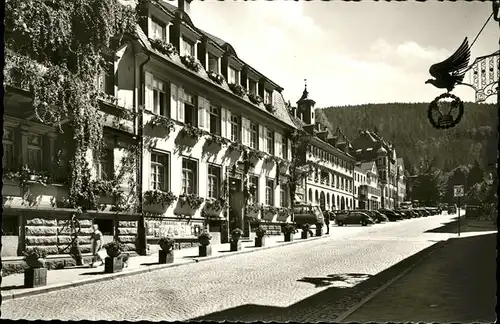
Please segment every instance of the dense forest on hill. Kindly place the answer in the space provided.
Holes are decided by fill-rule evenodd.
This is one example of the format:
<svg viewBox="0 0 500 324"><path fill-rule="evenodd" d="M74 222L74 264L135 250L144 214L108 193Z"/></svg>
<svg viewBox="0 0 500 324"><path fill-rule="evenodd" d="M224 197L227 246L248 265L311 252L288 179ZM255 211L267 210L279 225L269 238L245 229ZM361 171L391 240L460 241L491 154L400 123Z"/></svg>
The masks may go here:
<svg viewBox="0 0 500 324"><path fill-rule="evenodd" d="M445 174L460 166L471 166L477 161L483 169L495 169L495 163L497 159L498 127L498 110L496 104L487 104L465 103L465 112L461 121L456 127L445 130L438 130L432 127L427 118L428 103L388 103L386 104L370 104L355 106L329 107L322 109L317 109L316 120L324 124L333 132L339 126L349 139L354 139L360 130L372 130L376 129L383 138L394 143L398 156L404 158L405 167L410 174L417 174L422 159L433 160L436 168Z"/></svg>

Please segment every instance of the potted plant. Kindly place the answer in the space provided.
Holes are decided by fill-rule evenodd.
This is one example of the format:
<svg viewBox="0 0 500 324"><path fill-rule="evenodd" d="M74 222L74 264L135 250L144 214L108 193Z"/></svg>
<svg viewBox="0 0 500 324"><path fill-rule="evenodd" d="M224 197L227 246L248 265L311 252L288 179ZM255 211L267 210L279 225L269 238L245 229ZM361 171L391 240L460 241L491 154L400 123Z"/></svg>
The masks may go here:
<svg viewBox="0 0 500 324"><path fill-rule="evenodd" d="M230 250L233 251L237 251L241 250L241 243L240 239L243 234L242 230L239 228L235 228L231 233Z"/></svg>
<svg viewBox="0 0 500 324"><path fill-rule="evenodd" d="M210 243L210 239L211 241L212 237L208 231L204 230L198 237L200 245L199 248L199 256L202 257L210 256L212 253L212 249Z"/></svg>
<svg viewBox="0 0 500 324"><path fill-rule="evenodd" d="M177 50L174 45L163 40L159 39L152 39L150 38L149 40L153 48L154 48L162 53L167 55L170 56L173 54L177 54Z"/></svg>
<svg viewBox="0 0 500 324"><path fill-rule="evenodd" d="M207 200L204 206L204 214L209 217L220 217L221 213L223 209L226 205L226 201L223 198L215 199L212 198Z"/></svg>
<svg viewBox="0 0 500 324"><path fill-rule="evenodd" d="M264 247L265 245L265 240L266 230L261 226L259 226L256 230L255 247Z"/></svg>
<svg viewBox="0 0 500 324"><path fill-rule="evenodd" d="M123 244L117 241L113 241L103 245L103 248L106 250L108 257L105 258L105 273L112 273L121 271L123 268L123 260L118 256L123 252L124 248Z"/></svg>
<svg viewBox="0 0 500 324"><path fill-rule="evenodd" d="M310 234L310 224L306 223L307 224L302 225L302 229L301 236L302 239L307 239L308 237L309 232Z"/></svg>
<svg viewBox="0 0 500 324"><path fill-rule="evenodd" d="M160 264L173 263L174 261L174 252L173 250L175 241L172 237L169 236L160 238L158 243L161 249L159 252L159 262Z"/></svg>
<svg viewBox="0 0 500 324"><path fill-rule="evenodd" d="M231 91L240 97L244 97L246 93L245 89L239 84L235 83L229 83L228 85Z"/></svg>
<svg viewBox="0 0 500 324"><path fill-rule="evenodd" d="M156 115L150 119L148 123L151 127L151 128L160 127L164 127L167 132L167 135L171 132L175 130L175 124L171 118L160 115Z"/></svg>
<svg viewBox="0 0 500 324"><path fill-rule="evenodd" d="M257 105L259 105L262 101L262 99L258 94L250 93L249 92L248 96L251 102Z"/></svg>
<svg viewBox="0 0 500 324"><path fill-rule="evenodd" d="M292 224L287 224L283 227L284 239L285 237L285 242L289 242L293 241L294 237L295 232L296 234L296 229L294 225Z"/></svg>
<svg viewBox="0 0 500 324"><path fill-rule="evenodd" d="M256 203L251 203L246 206L246 213L249 218L258 219L262 206L260 204Z"/></svg>
<svg viewBox="0 0 500 324"><path fill-rule="evenodd" d="M193 56L189 55L184 55L180 57L182 63L189 69L195 72L198 72L202 66L198 60Z"/></svg>
<svg viewBox="0 0 500 324"><path fill-rule="evenodd" d="M24 259L28 266L24 273L24 287L29 288L33 288L47 285L47 270L45 267L45 259L47 255L46 251L39 248L34 248L24 252L23 251Z"/></svg>
<svg viewBox="0 0 500 324"><path fill-rule="evenodd" d="M291 208L285 207L281 207L278 211L278 221L287 221L288 217L292 216L291 215Z"/></svg>
<svg viewBox="0 0 500 324"><path fill-rule="evenodd" d="M192 146L198 142L200 138L200 137L204 135L204 132L200 129L189 124L186 124L182 129L180 133L181 138L183 139L186 145Z"/></svg>

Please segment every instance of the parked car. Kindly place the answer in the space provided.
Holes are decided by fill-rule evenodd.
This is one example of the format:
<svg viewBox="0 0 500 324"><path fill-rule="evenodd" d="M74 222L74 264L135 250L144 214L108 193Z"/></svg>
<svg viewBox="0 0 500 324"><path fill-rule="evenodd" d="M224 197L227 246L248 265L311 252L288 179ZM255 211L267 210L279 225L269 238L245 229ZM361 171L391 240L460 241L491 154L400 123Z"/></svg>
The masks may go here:
<svg viewBox="0 0 500 324"><path fill-rule="evenodd" d="M399 215L401 219L406 219L407 217L405 213L400 209L395 209L394 212L398 215Z"/></svg>
<svg viewBox="0 0 500 324"><path fill-rule="evenodd" d="M480 217L481 215L481 208L480 206L472 205L467 205L465 209L465 211L466 217L472 219L476 219Z"/></svg>
<svg viewBox="0 0 500 324"><path fill-rule="evenodd" d="M385 222L389 221L389 219L383 214L378 211L374 210L370 210L369 212L368 210L368 215L378 223Z"/></svg>
<svg viewBox="0 0 500 324"><path fill-rule="evenodd" d="M392 210L386 209L380 209L378 211L385 215L389 220L390 221L394 221L401 220L401 215L400 215L396 213Z"/></svg>
<svg viewBox="0 0 500 324"><path fill-rule="evenodd" d="M336 224L339 226L343 226L349 224L361 224L362 226L366 226L369 224L373 224L375 223L373 219L366 213L358 211L350 211L346 213L337 213L336 216Z"/></svg>
<svg viewBox="0 0 500 324"><path fill-rule="evenodd" d="M315 204L296 204L294 207L294 220L297 225L301 226L307 223L311 225L320 224L324 224L324 216L319 206Z"/></svg>
<svg viewBox="0 0 500 324"><path fill-rule="evenodd" d="M455 205L449 205L447 211L448 214L456 214L457 212L457 206Z"/></svg>

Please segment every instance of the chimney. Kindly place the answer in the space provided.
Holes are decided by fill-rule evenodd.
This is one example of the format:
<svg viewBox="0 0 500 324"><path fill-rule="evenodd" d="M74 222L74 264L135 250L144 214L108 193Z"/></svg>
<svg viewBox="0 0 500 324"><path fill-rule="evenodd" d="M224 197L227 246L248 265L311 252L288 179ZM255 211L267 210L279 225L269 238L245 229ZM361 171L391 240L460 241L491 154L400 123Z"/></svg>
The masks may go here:
<svg viewBox="0 0 500 324"><path fill-rule="evenodd" d="M190 13L190 3L193 1L191 0L178 0L178 9L182 10L184 12L189 15Z"/></svg>

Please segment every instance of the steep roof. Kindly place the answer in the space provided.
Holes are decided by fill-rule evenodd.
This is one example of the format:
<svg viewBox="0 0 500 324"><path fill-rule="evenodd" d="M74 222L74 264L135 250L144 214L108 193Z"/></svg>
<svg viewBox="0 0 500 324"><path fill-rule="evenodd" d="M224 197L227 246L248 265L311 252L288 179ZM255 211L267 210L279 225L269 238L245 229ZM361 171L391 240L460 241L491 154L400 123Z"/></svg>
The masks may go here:
<svg viewBox="0 0 500 324"><path fill-rule="evenodd" d="M360 168L365 171L369 171L373 169L373 167L375 164L375 162L374 161L370 161L368 162L363 162L360 164Z"/></svg>

